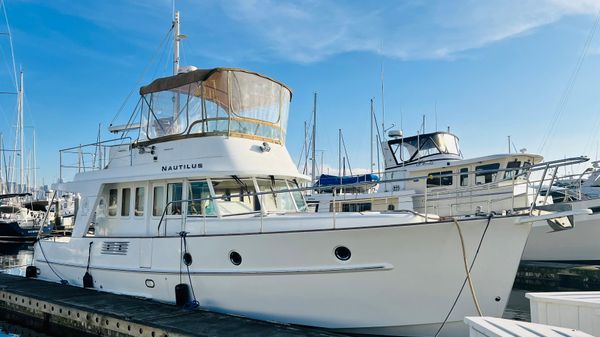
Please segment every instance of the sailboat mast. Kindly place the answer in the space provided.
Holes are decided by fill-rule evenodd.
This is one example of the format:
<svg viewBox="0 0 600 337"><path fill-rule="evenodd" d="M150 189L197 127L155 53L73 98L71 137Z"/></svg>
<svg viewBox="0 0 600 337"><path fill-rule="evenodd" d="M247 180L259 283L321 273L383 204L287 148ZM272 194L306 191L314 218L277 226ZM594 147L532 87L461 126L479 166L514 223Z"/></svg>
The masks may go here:
<svg viewBox="0 0 600 337"><path fill-rule="evenodd" d="M317 94L315 91L314 95L313 108L313 115L312 138L312 154L311 152L312 160L312 168L311 175L313 185L316 179L316 135L317 113Z"/></svg>
<svg viewBox="0 0 600 337"><path fill-rule="evenodd" d="M180 12L176 10L173 23L174 35L174 44L173 67L173 75L177 75L179 71L180 59L180 39L181 41L180 32Z"/></svg>
<svg viewBox="0 0 600 337"><path fill-rule="evenodd" d="M373 173L374 169L374 165L373 161L374 157L373 146L373 124L374 104L373 99L371 99L370 104L370 109L371 107L370 114L370 170L371 174Z"/></svg>
<svg viewBox="0 0 600 337"><path fill-rule="evenodd" d="M23 97L24 93L24 75L22 70L20 73L19 102L18 106L19 110L18 112L19 116L19 123L18 127L19 131L19 138L20 170L20 185L19 189L22 193L23 190L24 178L24 146L24 132L23 128L24 124L23 119L23 105L24 101Z"/></svg>
<svg viewBox="0 0 600 337"><path fill-rule="evenodd" d="M33 130L33 134L32 155L32 162L33 168L32 166L33 172L32 170L33 180L33 184L32 188L34 192L37 192L37 173L36 152L36 133L34 128Z"/></svg>
<svg viewBox="0 0 600 337"><path fill-rule="evenodd" d="M4 134L0 133L0 150L1 148L0 157L0 191L1 195L6 193L4 186L5 186L4 171L3 172L4 164L3 160L4 154L4 148L3 135Z"/></svg>

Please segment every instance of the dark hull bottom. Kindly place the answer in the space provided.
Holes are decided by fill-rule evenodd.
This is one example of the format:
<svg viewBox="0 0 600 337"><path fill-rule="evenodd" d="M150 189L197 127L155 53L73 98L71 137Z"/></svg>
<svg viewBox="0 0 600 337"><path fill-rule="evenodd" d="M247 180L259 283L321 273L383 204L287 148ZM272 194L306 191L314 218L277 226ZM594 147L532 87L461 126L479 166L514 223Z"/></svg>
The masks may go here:
<svg viewBox="0 0 600 337"><path fill-rule="evenodd" d="M40 229L36 227L28 228L22 228L18 222L5 222L0 224L0 241L33 241L37 236Z"/></svg>

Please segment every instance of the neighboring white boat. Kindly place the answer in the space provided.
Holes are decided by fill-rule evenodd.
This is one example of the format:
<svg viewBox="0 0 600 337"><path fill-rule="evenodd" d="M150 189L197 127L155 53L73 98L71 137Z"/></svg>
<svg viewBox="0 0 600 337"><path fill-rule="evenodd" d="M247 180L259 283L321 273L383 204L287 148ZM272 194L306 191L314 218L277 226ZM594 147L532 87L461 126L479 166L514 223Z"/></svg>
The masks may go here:
<svg viewBox="0 0 600 337"><path fill-rule="evenodd" d="M364 193L341 193L335 196L336 211L365 211L410 210L422 213L443 216L469 215L477 213L504 213L529 208L536 193L529 179L529 168L542 161L542 156L524 153L514 154L500 154L463 160L457 135L447 132L436 132L409 137L400 137L398 132L390 132L397 137L382 143L382 150L385 161L385 170L382 182L376 192ZM306 199L313 210L328 212L334 209L317 206L321 202L328 204L334 200L332 193L316 193Z"/></svg>
<svg viewBox="0 0 600 337"><path fill-rule="evenodd" d="M555 326L525 322L491 317L466 317L465 322L469 327L469 336L472 337L538 337L542 336L547 337L594 337L584 332L572 329Z"/></svg>
<svg viewBox="0 0 600 337"><path fill-rule="evenodd" d="M535 223L523 254L523 260L576 262L581 263L600 263L600 172L595 161L594 169L583 183L580 178L576 179L568 185L561 184L559 189L553 186L550 190L555 203L552 207L556 209L579 209L584 208L592 210L593 215L580 215L574 217L575 226L571 230L553 233L549 233L548 227L541 223Z"/></svg>
<svg viewBox="0 0 600 337"><path fill-rule="evenodd" d="M311 213L298 186L309 179L298 172L285 146L286 129L291 92L285 84L251 71L228 68L196 69L161 79L141 88L139 135L133 142L122 136L115 145L105 140L90 147L108 146L109 158L97 170L77 173L73 181L60 186L60 191L77 193L78 204L72 237L42 238L35 243L34 262L39 279L89 287L108 292L141 296L171 303L195 299L202 308L260 319L368 334L424 336L464 336L467 330L463 318L476 312L470 285L474 285L481 310L486 314L500 316L506 305L523 248L533 221L576 213L571 212L533 217L514 215L493 217L481 216L453 219L442 219L413 212ZM180 36L175 22L176 46ZM132 125L112 129L131 130Z"/></svg>

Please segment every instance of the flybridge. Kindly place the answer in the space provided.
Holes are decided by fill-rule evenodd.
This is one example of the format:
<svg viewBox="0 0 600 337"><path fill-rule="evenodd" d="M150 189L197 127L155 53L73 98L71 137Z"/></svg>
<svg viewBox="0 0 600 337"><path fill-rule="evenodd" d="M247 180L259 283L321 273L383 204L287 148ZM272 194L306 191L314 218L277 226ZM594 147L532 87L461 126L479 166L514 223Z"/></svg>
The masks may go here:
<svg viewBox="0 0 600 337"><path fill-rule="evenodd" d="M284 144L291 93L290 89L284 84L260 74L246 70L231 68L217 68L213 69L198 69L168 77L158 79L140 89L140 123L138 144L143 145L182 138L191 137L221 135L259 140L280 144Z"/></svg>

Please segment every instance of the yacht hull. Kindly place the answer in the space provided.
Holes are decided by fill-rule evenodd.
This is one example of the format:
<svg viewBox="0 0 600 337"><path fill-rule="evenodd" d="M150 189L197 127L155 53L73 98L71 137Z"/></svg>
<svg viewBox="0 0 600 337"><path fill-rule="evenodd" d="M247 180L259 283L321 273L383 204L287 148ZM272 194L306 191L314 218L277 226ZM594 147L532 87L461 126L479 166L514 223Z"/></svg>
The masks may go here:
<svg viewBox="0 0 600 337"><path fill-rule="evenodd" d="M30 226L25 227L20 225L18 221L12 221L10 222L0 222L0 240L11 241L20 241L29 240L33 241L37 236L39 228Z"/></svg>
<svg viewBox="0 0 600 337"><path fill-rule="evenodd" d="M581 262L600 263L600 247L598 240L600 237L600 213L597 211L600 206L600 199L580 201L569 202L563 203L571 205L572 209L590 209L595 210L593 214L589 215L585 214L575 216L573 228L568 230L552 232L545 222L535 222L525 248L522 260L547 261Z"/></svg>
<svg viewBox="0 0 600 337"><path fill-rule="evenodd" d="M468 330L462 322L465 316L476 315L471 293L467 284L459 233L453 221L402 225L270 233L200 236L178 237L130 238L112 238L89 237L37 241L35 248L35 265L40 269L40 279L59 281L57 274L72 285L81 286L90 250L90 273L93 277L95 288L102 291L146 297L165 302L175 303L175 286L180 283L192 284L193 292L201 307L209 310L280 322L320 327L356 333L413 336L433 336L445 320L444 328L438 336L465 336ZM530 224L517 224L515 217L479 218L460 221L460 227L464 238L468 264L474 261L471 271L474 286L484 315L501 316L506 305L524 245L531 228ZM334 251L338 246L346 246L352 253L347 261L337 260ZM186 246L193 259L188 271L182 261L182 247ZM242 263L236 266L229 259L233 250L241 255ZM114 249L115 242L121 242L121 251Z"/></svg>

